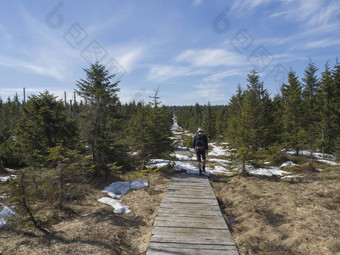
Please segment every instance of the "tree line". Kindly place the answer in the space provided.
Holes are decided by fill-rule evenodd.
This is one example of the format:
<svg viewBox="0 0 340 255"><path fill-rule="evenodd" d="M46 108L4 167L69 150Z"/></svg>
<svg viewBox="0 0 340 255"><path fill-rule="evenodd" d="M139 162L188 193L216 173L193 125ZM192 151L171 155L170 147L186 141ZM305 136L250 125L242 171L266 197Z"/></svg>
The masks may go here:
<svg viewBox="0 0 340 255"><path fill-rule="evenodd" d="M269 150L273 148L290 149L294 150L297 154L302 150L306 149L312 152L318 151L332 154L340 152L340 65L338 60L333 68L326 64L319 78L317 74L318 68L310 59L301 80L292 69L288 72L287 82L283 83L280 89L280 93L272 97L264 87L264 83L256 70L252 70L248 75L246 88L242 88L239 84L236 92L230 99L228 104L218 106L204 105L186 106L174 108L179 124L186 129L195 132L199 126L203 127L209 138L227 141L236 150L238 158L244 161L253 157L255 153Z"/></svg>

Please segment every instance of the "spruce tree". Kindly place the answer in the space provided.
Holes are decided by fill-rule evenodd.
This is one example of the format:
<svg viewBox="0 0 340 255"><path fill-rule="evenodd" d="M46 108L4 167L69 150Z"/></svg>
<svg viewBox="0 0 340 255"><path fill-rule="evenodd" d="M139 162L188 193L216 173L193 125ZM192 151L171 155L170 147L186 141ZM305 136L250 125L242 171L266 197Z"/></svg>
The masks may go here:
<svg viewBox="0 0 340 255"><path fill-rule="evenodd" d="M120 127L117 124L119 120L119 101L117 93L119 90L118 85L119 81L113 83L110 81L114 78L115 74L110 74L106 67L97 62L91 65L89 69L83 69L87 78L77 81L78 93L88 103L81 114L82 121L81 123L83 140L85 140L91 151L94 165L104 166L113 161L119 161L121 157L121 152L117 145L117 129Z"/></svg>
<svg viewBox="0 0 340 255"><path fill-rule="evenodd" d="M312 61L310 60L304 74L304 78L302 79L304 84L303 93L304 105L306 122L307 132L309 131L310 137L310 146L311 156L313 151L313 147L314 133L319 132L317 128L317 124L320 120L319 115L316 97L320 90L320 85L318 77L315 75L318 69Z"/></svg>
<svg viewBox="0 0 340 255"><path fill-rule="evenodd" d="M209 101L208 104L206 108L206 110L203 117L203 129L208 138L211 139L215 138L216 134L216 117L215 113L212 109Z"/></svg>
<svg viewBox="0 0 340 255"><path fill-rule="evenodd" d="M336 115L336 106L337 102L336 97L336 88L335 83L333 80L332 73L329 67L328 63L327 63L321 77L321 90L318 96L318 104L320 108L320 114L321 122L320 120L321 136L321 144L322 152L333 153L335 148L335 144L337 136L336 123L337 118Z"/></svg>
<svg viewBox="0 0 340 255"><path fill-rule="evenodd" d="M170 130L172 123L171 119L171 115L168 111L165 106L160 106L161 102L159 101L160 97L158 96L159 92L159 88L155 90L155 93L152 98L151 107L151 116L150 114L151 124L152 145L151 147L153 156L160 156L171 149L171 142L170 138L171 134Z"/></svg>
<svg viewBox="0 0 340 255"><path fill-rule="evenodd" d="M334 123L335 133L337 137L336 139L335 150L335 151L339 153L340 151L340 64L338 60L339 59L336 59L336 63L334 67L333 74L334 90L335 88L334 99L334 106L335 118Z"/></svg>
<svg viewBox="0 0 340 255"><path fill-rule="evenodd" d="M284 136L284 141L286 149L294 149L298 155L299 151L303 148L307 141L307 134L304 128L304 113L302 95L302 90L301 85L295 73L291 69L288 76L288 84L283 84L281 88L282 95L283 101L283 114Z"/></svg>
<svg viewBox="0 0 340 255"><path fill-rule="evenodd" d="M75 148L78 142L77 130L76 123L69 118L62 101L61 100L57 100L55 96L46 91L37 95L32 95L29 99L25 106L22 117L19 122L16 132L16 147L25 154L22 156L28 160L35 160L37 155L47 155L48 149L54 147L59 143L61 143L68 148Z"/></svg>
<svg viewBox="0 0 340 255"><path fill-rule="evenodd" d="M246 97L242 99L240 107L240 111L237 117L237 120L234 132L235 134L235 138L232 142L232 146L236 149L236 153L235 158L241 160L241 172L244 176L247 174L246 165L248 161L254 158L254 154L255 150L254 145L254 141L256 137L255 120L253 114L253 106L250 97Z"/></svg>

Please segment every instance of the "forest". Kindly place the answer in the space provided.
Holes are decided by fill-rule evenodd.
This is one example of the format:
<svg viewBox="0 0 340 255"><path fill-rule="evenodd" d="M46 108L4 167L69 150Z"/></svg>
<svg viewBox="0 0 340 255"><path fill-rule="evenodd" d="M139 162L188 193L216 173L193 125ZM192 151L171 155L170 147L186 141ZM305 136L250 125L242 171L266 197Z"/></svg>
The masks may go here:
<svg viewBox="0 0 340 255"><path fill-rule="evenodd" d="M323 153L335 154L339 155L340 151L340 65L338 60L333 68L326 64L320 78L317 75L318 67L310 60L301 79L291 69L288 75L287 80L280 88L280 93L274 96L270 95L256 70L249 71L246 88L239 85L236 93L230 99L228 105L213 106L209 103L204 106L199 105L180 107L170 107L178 118L179 125L195 133L198 126L202 127L209 138L229 142L231 147L235 149L235 157L242 161L244 167L247 160L256 160L260 155L265 153L274 154L283 150L295 150L297 155L303 150L307 150L312 153L317 151Z"/></svg>
<svg viewBox="0 0 340 255"><path fill-rule="evenodd" d="M134 102L122 104L118 98L119 82L111 83L114 74L109 73L105 66L97 62L84 70L85 78L77 80L76 93L82 99L68 102L58 99L48 91L29 96L27 100L19 101L18 96L0 102L0 173L6 168L20 169L17 178L12 180L10 185L11 203L17 203L17 209L18 221L24 224L29 223L43 232L47 232L46 227L53 222L48 219L41 220L35 217L33 208L42 201L58 209L65 209L65 204L81 198L89 181L113 175L123 175L130 171L144 170L148 161L153 158L168 158L173 146L170 136L174 115L181 127L195 134L198 127L202 127L210 140L228 142L234 152L233 156L241 166L245 175L247 163L256 164L256 160L268 154L274 157L284 150L292 149L298 154L303 150L338 155L340 150L340 62L331 68L327 63L319 78L317 74L318 68L311 60L305 69L303 77L299 78L293 70L289 72L286 83L282 84L279 95L270 95L256 70L249 71L246 88L239 85L237 90L226 105L220 105L168 106L162 105L158 88L148 102ZM189 141L185 146L191 146Z"/></svg>

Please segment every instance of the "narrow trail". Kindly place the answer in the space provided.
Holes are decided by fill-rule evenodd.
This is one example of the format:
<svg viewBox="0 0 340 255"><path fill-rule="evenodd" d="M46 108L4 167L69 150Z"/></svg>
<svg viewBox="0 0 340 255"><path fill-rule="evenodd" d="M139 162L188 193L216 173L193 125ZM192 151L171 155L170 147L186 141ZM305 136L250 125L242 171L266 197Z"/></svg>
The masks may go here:
<svg viewBox="0 0 340 255"><path fill-rule="evenodd" d="M218 203L208 179L206 176L192 175L185 173L179 173L173 176L173 177L166 193L161 203L155 222L151 240L146 255L152 255L157 254L161 255L178 254L188 254L193 255L202 254L239 255L237 248L232 238L229 230L220 210ZM174 153L191 157L190 150L180 147ZM177 146L183 146L180 135L175 135L174 141L179 145ZM182 162L197 164L192 160L186 160Z"/></svg>

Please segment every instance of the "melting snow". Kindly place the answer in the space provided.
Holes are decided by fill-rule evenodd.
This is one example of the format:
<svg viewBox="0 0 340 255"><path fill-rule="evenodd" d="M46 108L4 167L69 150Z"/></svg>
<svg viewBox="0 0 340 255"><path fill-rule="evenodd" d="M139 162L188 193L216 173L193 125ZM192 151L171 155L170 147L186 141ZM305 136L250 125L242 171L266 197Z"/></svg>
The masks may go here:
<svg viewBox="0 0 340 255"><path fill-rule="evenodd" d="M299 151L299 155L302 156L310 156L310 151L302 150L303 151ZM322 154L322 153L317 152L313 152L313 157L317 158L318 159L323 159ZM285 152L287 153L285 154L292 155L296 155L296 151L294 150L289 150ZM334 160L335 158L336 157L330 154L324 154L324 157L327 158L332 159Z"/></svg>
<svg viewBox="0 0 340 255"><path fill-rule="evenodd" d="M231 163L229 162L231 161L222 159L214 158L210 158L212 159L208 159L206 160L220 163Z"/></svg>
<svg viewBox="0 0 340 255"><path fill-rule="evenodd" d="M287 174L290 172L284 171L276 167L270 167L268 168L258 168L248 169L248 172L254 175L274 176L282 176L283 174Z"/></svg>
<svg viewBox="0 0 340 255"><path fill-rule="evenodd" d="M220 146L215 145L215 143L209 143L209 146L212 147L212 151L209 152L209 155L218 156L225 155L229 155L228 149L224 149Z"/></svg>
<svg viewBox="0 0 340 255"><path fill-rule="evenodd" d="M15 175L9 175L11 176L6 176L0 177L0 181L2 182L6 182L10 180L11 179L15 179L18 177Z"/></svg>
<svg viewBox="0 0 340 255"><path fill-rule="evenodd" d="M227 173L231 172L227 169L221 166L215 166L214 169L210 170L207 170L211 173Z"/></svg>
<svg viewBox="0 0 340 255"><path fill-rule="evenodd" d="M7 222L7 221L6 217L13 216L15 213L15 207L11 206L11 207L4 205L0 203L0 228L2 228Z"/></svg>
<svg viewBox="0 0 340 255"><path fill-rule="evenodd" d="M316 161L320 162L325 163L327 164L337 166L335 165L340 165L340 163L338 163L333 161L327 160L323 160L321 159Z"/></svg>
<svg viewBox="0 0 340 255"><path fill-rule="evenodd" d="M119 214L125 214L131 212L131 211L128 206L126 206L122 205L120 200L118 200L108 197L103 197L97 200L100 202L111 206L115 209L114 210L113 212Z"/></svg>
<svg viewBox="0 0 340 255"><path fill-rule="evenodd" d="M194 157L180 154L170 154L170 156L175 156L178 160L189 161L193 159L193 158Z"/></svg>
<svg viewBox="0 0 340 255"><path fill-rule="evenodd" d="M148 186L148 183L144 181L136 180L135 181L129 182L120 182L122 181L115 182L104 188L104 192L107 192L110 197L103 197L97 200L99 201L99 202L110 205L114 208L114 213L120 213L122 214L131 212L127 206L122 205L120 200L116 200L117 198L121 198L123 196L131 189L135 189L135 190L143 188Z"/></svg>
<svg viewBox="0 0 340 255"><path fill-rule="evenodd" d="M170 160L158 159L152 159L149 161L149 165L146 166L150 167L154 167L159 168L163 167L167 165L171 162Z"/></svg>
<svg viewBox="0 0 340 255"><path fill-rule="evenodd" d="M289 176L284 176L280 178L283 179L294 178L297 177L297 178L300 177L301 178L305 176L297 175L287 175Z"/></svg>
<svg viewBox="0 0 340 255"><path fill-rule="evenodd" d="M293 165L297 165L292 161L287 161L283 163L280 167L280 168Z"/></svg>

